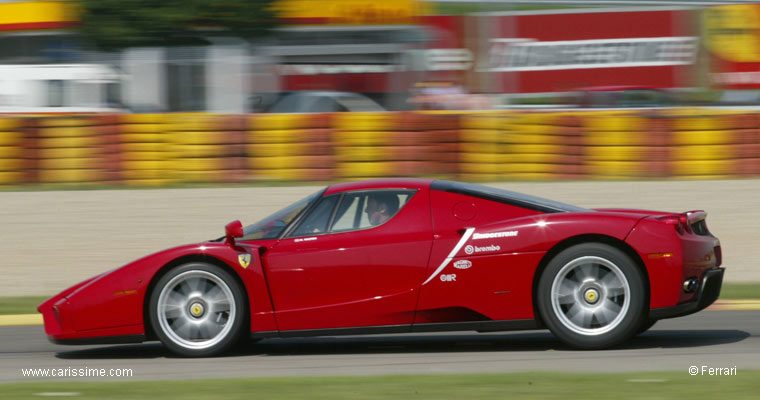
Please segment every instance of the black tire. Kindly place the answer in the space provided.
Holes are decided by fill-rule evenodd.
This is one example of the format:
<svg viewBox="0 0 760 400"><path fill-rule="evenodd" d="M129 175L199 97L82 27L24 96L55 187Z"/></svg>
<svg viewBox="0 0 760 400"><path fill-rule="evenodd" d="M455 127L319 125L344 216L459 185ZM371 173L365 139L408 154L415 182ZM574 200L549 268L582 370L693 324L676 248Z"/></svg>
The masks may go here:
<svg viewBox="0 0 760 400"><path fill-rule="evenodd" d="M641 334L647 331L654 325L655 325L658 320L654 320L646 319L638 331L637 334Z"/></svg>
<svg viewBox="0 0 760 400"><path fill-rule="evenodd" d="M248 310L244 292L235 279L225 270L215 265L201 262L192 262L174 268L159 279L150 295L149 302L149 313L151 325L157 337L171 352L184 357L204 357L217 355L228 351L244 336Z"/></svg>
<svg viewBox="0 0 760 400"><path fill-rule="evenodd" d="M638 333L645 319L646 292L642 272L630 257L617 248L602 243L586 243L573 246L564 250L558 254L548 263L539 280L537 299L538 309L543 322L559 340L571 346L583 349L602 349L617 345L629 339Z"/></svg>

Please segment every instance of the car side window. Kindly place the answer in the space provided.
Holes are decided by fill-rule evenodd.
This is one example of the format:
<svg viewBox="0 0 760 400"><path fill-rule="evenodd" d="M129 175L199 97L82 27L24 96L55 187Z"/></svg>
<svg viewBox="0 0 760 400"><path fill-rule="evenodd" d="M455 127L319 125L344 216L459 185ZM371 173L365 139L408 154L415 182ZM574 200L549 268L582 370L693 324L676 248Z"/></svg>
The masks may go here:
<svg viewBox="0 0 760 400"><path fill-rule="evenodd" d="M337 210L330 232L341 232L364 229L381 225L394 217L408 202L416 191L410 190L397 190L377 190L349 193L344 194L343 198Z"/></svg>
<svg viewBox="0 0 760 400"><path fill-rule="evenodd" d="M306 236L323 233L327 232L334 208L340 196L338 195L333 195L322 198L312 211L302 220L289 236L291 237Z"/></svg>
<svg viewBox="0 0 760 400"><path fill-rule="evenodd" d="M336 213L335 220L332 227L331 232L351 231L358 228L360 215L363 208L364 201L366 196L359 194L345 194Z"/></svg>

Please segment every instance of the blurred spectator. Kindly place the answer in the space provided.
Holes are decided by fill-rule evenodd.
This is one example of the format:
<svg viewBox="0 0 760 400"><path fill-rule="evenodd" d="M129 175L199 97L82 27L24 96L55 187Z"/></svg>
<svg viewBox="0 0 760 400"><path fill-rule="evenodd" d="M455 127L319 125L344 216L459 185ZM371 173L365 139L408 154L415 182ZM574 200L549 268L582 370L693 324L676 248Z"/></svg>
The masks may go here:
<svg viewBox="0 0 760 400"><path fill-rule="evenodd" d="M485 109L490 108L490 101L487 96L471 94L467 92L463 86L452 81L425 81L416 84L409 101L416 109L431 110L464 110Z"/></svg>

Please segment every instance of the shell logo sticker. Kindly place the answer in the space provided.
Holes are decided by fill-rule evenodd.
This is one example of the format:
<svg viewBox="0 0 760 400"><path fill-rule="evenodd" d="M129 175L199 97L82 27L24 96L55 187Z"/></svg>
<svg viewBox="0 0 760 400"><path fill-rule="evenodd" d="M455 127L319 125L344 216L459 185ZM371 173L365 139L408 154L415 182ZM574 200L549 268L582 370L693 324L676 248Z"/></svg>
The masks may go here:
<svg viewBox="0 0 760 400"><path fill-rule="evenodd" d="M247 268L250 264L251 259L251 255L246 253L247 254L239 254L238 257L239 262L242 268Z"/></svg>
<svg viewBox="0 0 760 400"><path fill-rule="evenodd" d="M456 261L453 265L455 268L464 270L469 268L472 267L472 262L468 260L458 260L460 261Z"/></svg>

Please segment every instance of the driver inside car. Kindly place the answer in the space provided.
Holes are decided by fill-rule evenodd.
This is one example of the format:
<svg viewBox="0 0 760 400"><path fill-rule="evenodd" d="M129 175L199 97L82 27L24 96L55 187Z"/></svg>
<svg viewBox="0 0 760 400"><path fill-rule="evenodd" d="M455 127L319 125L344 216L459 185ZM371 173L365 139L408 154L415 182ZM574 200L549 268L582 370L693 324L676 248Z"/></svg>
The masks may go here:
<svg viewBox="0 0 760 400"><path fill-rule="evenodd" d="M390 193L378 193L369 196L365 211L367 214L370 224L374 226L380 225L390 219L399 209L399 200L397 195Z"/></svg>

